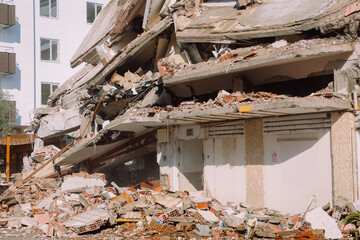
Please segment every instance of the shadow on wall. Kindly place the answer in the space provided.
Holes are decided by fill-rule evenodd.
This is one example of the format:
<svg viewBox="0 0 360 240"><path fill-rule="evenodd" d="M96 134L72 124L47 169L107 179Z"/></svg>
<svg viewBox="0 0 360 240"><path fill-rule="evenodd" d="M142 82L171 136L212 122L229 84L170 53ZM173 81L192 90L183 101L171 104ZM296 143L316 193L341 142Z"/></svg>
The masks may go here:
<svg viewBox="0 0 360 240"><path fill-rule="evenodd" d="M20 115L19 114L18 108L16 111L16 120L17 121L13 122L13 124L18 126L21 125L21 119L22 119Z"/></svg>
<svg viewBox="0 0 360 240"><path fill-rule="evenodd" d="M7 28L0 31L0 42L13 43L20 43L21 36L20 25L18 21L18 19L16 19L15 25L12 26Z"/></svg>
<svg viewBox="0 0 360 240"><path fill-rule="evenodd" d="M21 90L21 71L18 66L18 64L16 64L15 74L10 74L3 77L1 83L1 88L7 90Z"/></svg>

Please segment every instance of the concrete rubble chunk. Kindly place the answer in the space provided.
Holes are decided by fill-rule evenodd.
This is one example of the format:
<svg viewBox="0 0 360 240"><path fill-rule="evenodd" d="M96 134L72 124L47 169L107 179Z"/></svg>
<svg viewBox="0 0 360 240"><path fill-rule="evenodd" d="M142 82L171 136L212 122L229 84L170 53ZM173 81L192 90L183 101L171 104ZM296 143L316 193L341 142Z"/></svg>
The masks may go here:
<svg viewBox="0 0 360 240"><path fill-rule="evenodd" d="M227 226L235 228L238 227L244 223L247 217L246 214L241 214L241 213L237 215L228 215L223 217L222 219L223 221L226 225Z"/></svg>
<svg viewBox="0 0 360 240"><path fill-rule="evenodd" d="M33 210L32 209L31 203L27 203L25 204L20 204L21 210L24 214L28 214L27 213Z"/></svg>
<svg viewBox="0 0 360 240"><path fill-rule="evenodd" d="M197 235L202 236L210 237L211 235L210 236L211 228L210 230L209 226L206 225L196 224L196 226L198 230L196 231L194 231Z"/></svg>
<svg viewBox="0 0 360 240"><path fill-rule="evenodd" d="M192 21L191 19L185 16L178 16L176 19L175 25L176 25L178 31L183 31L186 27L190 25Z"/></svg>
<svg viewBox="0 0 360 240"><path fill-rule="evenodd" d="M62 110L46 116L41 119L40 124L40 125L37 130L36 135L41 138L49 137L51 136L55 136L60 133L66 132L80 127L81 120L81 116L79 110L80 109L68 109L66 110Z"/></svg>
<svg viewBox="0 0 360 240"><path fill-rule="evenodd" d="M64 227L65 226L72 229L77 233L79 234L91 231L94 231L98 229L103 225L106 223L109 218L109 214L107 210L103 209L96 209L88 211L87 211L77 215L71 218L66 222L64 223Z"/></svg>
<svg viewBox="0 0 360 240"><path fill-rule="evenodd" d="M66 176L61 186L61 191L66 192L71 192L82 191L86 188L89 188L97 186L101 187L105 187L106 183L106 181L100 177L94 176L89 177L88 175L79 174L77 175Z"/></svg>
<svg viewBox="0 0 360 240"><path fill-rule="evenodd" d="M199 210L195 213L194 217L200 221L205 224L211 224L219 222L219 218L213 213L211 211Z"/></svg>
<svg viewBox="0 0 360 240"><path fill-rule="evenodd" d="M0 198L0 207L3 211L0 220L0 226L9 227L17 230L22 228L30 230L39 229L46 237L74 237L80 234L101 234L105 237L109 237L108 232L118 228L123 236L135 236L142 239L150 233L169 236L173 234L184 233L195 236L206 237L212 236L219 239L226 237L244 238L247 230L249 239L256 237L262 238L291 237L313 236L321 238L326 230L327 236L336 237L340 230L336 231L332 228L336 226L335 221L321 209L321 214L316 214L315 210L308 213L305 220L301 219L302 215L292 214L283 214L275 210L271 210L230 203L223 207L216 199L204 197L197 194L191 197L186 192L169 192L143 188L139 189L132 187L117 187L118 193L114 187L107 187L104 174L88 174L82 172L64 176L67 181L82 179L81 181L92 179L100 180L102 187L96 184L81 190L61 191L57 180L51 179L33 179L23 182L11 183L9 188ZM20 205L16 200L11 205L7 206L15 196L26 191L27 195L23 193ZM348 225L344 228L347 232L356 229L356 225ZM101 227L107 230L96 233ZM311 227L321 229L325 230L311 230Z"/></svg>
<svg viewBox="0 0 360 240"><path fill-rule="evenodd" d="M155 202L167 208L171 208L178 204L182 202L181 198L174 197L167 195L159 194L154 196L153 195L154 202Z"/></svg>
<svg viewBox="0 0 360 240"><path fill-rule="evenodd" d="M141 216L141 212L127 212L126 214L122 215L122 218L129 219L140 219L142 215Z"/></svg>
<svg viewBox="0 0 360 240"><path fill-rule="evenodd" d="M353 205L357 212L360 212L360 200L355 200L357 201L353 202Z"/></svg>
<svg viewBox="0 0 360 240"><path fill-rule="evenodd" d="M29 217L24 217L20 219L20 223L25 226L29 227L33 227L37 225L37 221L33 218Z"/></svg>
<svg viewBox="0 0 360 240"><path fill-rule="evenodd" d="M108 94L111 95L115 95L117 93L117 89L116 87L109 84L103 86L103 90Z"/></svg>
<svg viewBox="0 0 360 240"><path fill-rule="evenodd" d="M271 44L272 47L275 48L279 48L284 47L288 45L288 42L287 41L282 39L282 40L277 41Z"/></svg>
<svg viewBox="0 0 360 240"><path fill-rule="evenodd" d="M55 155L60 151L60 149L53 145L48 145L50 146L44 146L46 147L36 149L32 152L31 157L34 160L38 162L42 162L48 159L49 159Z"/></svg>
<svg viewBox="0 0 360 240"><path fill-rule="evenodd" d="M21 224L19 220L10 220L12 221L8 221L8 228L15 228L17 229L21 227Z"/></svg>
<svg viewBox="0 0 360 240"><path fill-rule="evenodd" d="M312 229L324 229L325 231L325 237L329 239L339 239L343 238L343 236L341 232L338 228L337 224L334 219L329 216L323 209L319 207L320 208L316 208L308 213L307 214L305 220L311 224Z"/></svg>

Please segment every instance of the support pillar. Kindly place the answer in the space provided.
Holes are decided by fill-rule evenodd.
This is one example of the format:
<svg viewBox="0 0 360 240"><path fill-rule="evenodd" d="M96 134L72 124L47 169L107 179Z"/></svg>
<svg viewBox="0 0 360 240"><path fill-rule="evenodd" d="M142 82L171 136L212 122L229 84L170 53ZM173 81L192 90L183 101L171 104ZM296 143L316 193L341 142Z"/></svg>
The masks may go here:
<svg viewBox="0 0 360 240"><path fill-rule="evenodd" d="M247 204L259 207L264 207L265 203L264 194L264 169L263 136L263 123L262 119L252 119L248 120L245 120L245 137L246 159L246 194Z"/></svg>
<svg viewBox="0 0 360 240"><path fill-rule="evenodd" d="M355 127L354 116L351 112L335 112L331 114L331 147L332 151L333 193L333 201L336 201L337 198L341 196L351 201L355 201L358 197L357 172L356 149Z"/></svg>

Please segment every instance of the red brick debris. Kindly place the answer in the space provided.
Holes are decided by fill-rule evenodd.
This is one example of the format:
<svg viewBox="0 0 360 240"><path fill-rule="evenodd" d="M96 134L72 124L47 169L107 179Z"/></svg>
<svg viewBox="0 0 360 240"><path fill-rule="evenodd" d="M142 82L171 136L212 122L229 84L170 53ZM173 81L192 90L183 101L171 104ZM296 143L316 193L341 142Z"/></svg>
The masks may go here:
<svg viewBox="0 0 360 240"><path fill-rule="evenodd" d="M35 234L33 238L46 237L75 237L99 239L116 237L120 239L249 239L257 238L268 239L324 239L324 230L311 229L311 223L304 221L304 214L289 214L265 208L259 208L241 204L229 203L225 206L211 198L190 196L188 192L177 192L165 191L161 186L155 190L149 189L137 189L130 187L107 186L104 174L89 174L82 172L65 176L63 184L54 179L32 179L26 182L19 180L15 181L0 197L1 208L0 219L0 225L2 233L12 230L28 229ZM352 212L346 207L338 207L334 209L325 209L338 223L340 227L344 227L341 221L343 216ZM356 230L354 225L342 229L345 236L352 236Z"/></svg>
<svg viewBox="0 0 360 240"><path fill-rule="evenodd" d="M295 98L300 98L298 97L292 97L285 95L279 95L274 93L268 92L253 92L247 93L238 91L236 92L230 93L224 90L221 90L215 99L210 99L206 102L190 101L185 101L181 102L178 106L169 105L165 106L155 106L151 108L142 108L132 112L132 115L146 117L152 115L167 114L173 112L194 111L198 111L217 108L221 109L223 107L237 107L250 104L256 104L269 103L280 100ZM323 89L306 97L307 98L312 98L316 97L325 98L343 98L342 94L335 93L327 88Z"/></svg>

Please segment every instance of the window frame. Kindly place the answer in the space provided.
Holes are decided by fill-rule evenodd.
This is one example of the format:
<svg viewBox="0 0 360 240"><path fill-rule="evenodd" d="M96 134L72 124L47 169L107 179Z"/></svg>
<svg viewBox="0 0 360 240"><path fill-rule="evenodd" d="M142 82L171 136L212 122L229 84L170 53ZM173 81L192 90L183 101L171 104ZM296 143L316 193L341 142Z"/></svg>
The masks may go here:
<svg viewBox="0 0 360 240"><path fill-rule="evenodd" d="M100 3L98 3L90 1L86 1L86 23L92 25L95 21L97 17L99 14L103 9L104 4ZM94 4L95 8L95 17L93 22L88 22L88 4ZM98 13L97 11L97 7L100 6L101 6L101 9Z"/></svg>
<svg viewBox="0 0 360 240"><path fill-rule="evenodd" d="M45 106L47 105L47 100L45 105L44 103L43 105L42 99L43 97L42 93L43 95L42 90L43 84L48 84L50 87L50 93L48 97L47 98L48 101L49 96L51 96L51 95L56 89L54 90L53 91L53 86L57 86L57 89L58 89L60 85L59 83L51 82L46 82L42 81L40 86L40 90L41 94L40 99L41 106Z"/></svg>
<svg viewBox="0 0 360 240"><path fill-rule="evenodd" d="M40 37L40 61L45 62L60 63L60 40L58 39L48 38L44 37ZM50 60L42 59L41 52L42 52L41 45L41 41L44 40L49 40L50 42L49 46L50 56ZM57 42L56 47L57 45L57 58L56 60L52 60L52 45L53 41L55 41Z"/></svg>
<svg viewBox="0 0 360 240"><path fill-rule="evenodd" d="M49 5L49 16L47 16L41 15L41 0L39 0L39 13L40 17L48 18L53 19L59 19L59 0L56 0L56 17L52 17L51 14L51 0L47 0Z"/></svg>

